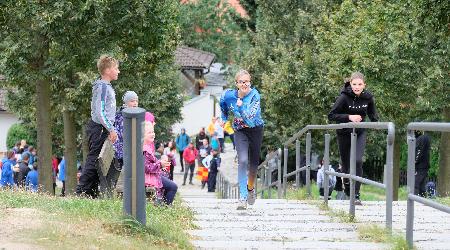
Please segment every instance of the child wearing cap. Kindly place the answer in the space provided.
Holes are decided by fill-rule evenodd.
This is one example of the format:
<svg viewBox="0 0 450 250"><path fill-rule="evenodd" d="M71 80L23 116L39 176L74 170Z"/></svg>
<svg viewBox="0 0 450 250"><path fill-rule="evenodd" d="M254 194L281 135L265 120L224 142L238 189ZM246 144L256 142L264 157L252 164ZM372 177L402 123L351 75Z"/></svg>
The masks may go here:
<svg viewBox="0 0 450 250"><path fill-rule="evenodd" d="M203 165L209 169L208 177L207 181L208 187L208 192L215 192L216 184L216 179L218 171L220 167L221 159L219 155L219 151L212 148L211 153L211 154L202 161Z"/></svg>

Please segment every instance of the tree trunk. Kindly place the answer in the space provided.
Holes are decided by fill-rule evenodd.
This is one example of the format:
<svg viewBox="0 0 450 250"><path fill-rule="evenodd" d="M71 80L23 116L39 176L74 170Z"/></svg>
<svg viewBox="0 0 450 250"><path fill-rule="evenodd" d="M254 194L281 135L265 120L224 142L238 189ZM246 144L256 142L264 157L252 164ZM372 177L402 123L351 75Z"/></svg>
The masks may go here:
<svg viewBox="0 0 450 250"><path fill-rule="evenodd" d="M52 149L51 126L51 106L50 102L51 96L51 92L50 83L48 79L43 78L36 81L36 92L37 134L38 156L39 182L42 186L44 192L49 192L54 195L53 185L52 162Z"/></svg>
<svg viewBox="0 0 450 250"><path fill-rule="evenodd" d="M440 157L438 177L438 182L437 191L440 196L445 197L450 196L450 139L450 133L441 133L440 150ZM450 120L450 108L445 108L443 112L444 121L449 122Z"/></svg>
<svg viewBox="0 0 450 250"><path fill-rule="evenodd" d="M396 134L394 145L394 150L393 169L393 200L396 201L398 200L398 194L400 178L400 161L401 149L400 149L402 138L404 138L405 137L399 134Z"/></svg>
<svg viewBox="0 0 450 250"><path fill-rule="evenodd" d="M76 156L76 131L74 115L73 111L66 110L63 112L64 130L64 140L65 148L64 155L66 164L65 171L66 173L65 177L66 195L74 194L77 183L77 179Z"/></svg>

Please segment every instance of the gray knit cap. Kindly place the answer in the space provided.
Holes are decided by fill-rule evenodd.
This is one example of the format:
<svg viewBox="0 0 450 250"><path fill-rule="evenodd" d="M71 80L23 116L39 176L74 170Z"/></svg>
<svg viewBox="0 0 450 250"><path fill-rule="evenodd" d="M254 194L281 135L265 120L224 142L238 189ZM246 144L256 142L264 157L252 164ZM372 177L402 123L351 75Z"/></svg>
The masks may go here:
<svg viewBox="0 0 450 250"><path fill-rule="evenodd" d="M134 100L138 100L138 95L133 91L126 91L123 97L123 103L126 104L131 101Z"/></svg>

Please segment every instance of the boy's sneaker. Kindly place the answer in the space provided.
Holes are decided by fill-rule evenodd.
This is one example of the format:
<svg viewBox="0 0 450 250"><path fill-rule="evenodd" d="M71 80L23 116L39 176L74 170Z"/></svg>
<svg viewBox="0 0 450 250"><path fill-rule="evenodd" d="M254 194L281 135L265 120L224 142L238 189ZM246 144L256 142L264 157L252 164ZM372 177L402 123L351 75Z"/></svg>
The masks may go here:
<svg viewBox="0 0 450 250"><path fill-rule="evenodd" d="M238 200L238 203L237 210L246 210L247 208L247 200Z"/></svg>
<svg viewBox="0 0 450 250"><path fill-rule="evenodd" d="M253 190L248 190L248 194L247 203L250 205L254 205L256 198L256 194L255 189L251 189Z"/></svg>
<svg viewBox="0 0 450 250"><path fill-rule="evenodd" d="M354 205L361 206L362 204L361 200L360 199L360 195L358 194L355 195Z"/></svg>

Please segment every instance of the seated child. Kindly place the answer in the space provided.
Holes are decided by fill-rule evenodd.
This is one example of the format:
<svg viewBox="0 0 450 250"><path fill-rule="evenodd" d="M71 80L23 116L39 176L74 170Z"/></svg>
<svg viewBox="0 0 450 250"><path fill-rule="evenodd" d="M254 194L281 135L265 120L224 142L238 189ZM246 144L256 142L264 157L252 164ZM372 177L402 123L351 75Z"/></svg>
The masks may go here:
<svg viewBox="0 0 450 250"><path fill-rule="evenodd" d="M143 151L144 157L145 179L145 185L153 187L156 189L156 199L155 203L159 204L159 203L163 202L168 205L171 205L175 197L178 188L176 184L168 178L166 170L170 165L170 161L168 161L167 156L162 157L161 160L158 160L155 155L155 148L153 144L154 142L155 136L153 123L146 121L145 123L144 140Z"/></svg>
<svg viewBox="0 0 450 250"><path fill-rule="evenodd" d="M323 160L322 163L319 167L321 168L318 170L317 177L317 185L319 189L321 199L324 195L324 171ZM328 184L329 190L328 195L328 199L332 199L331 198L332 191L333 191L336 184L336 176L328 175ZM331 172L335 172L331 165L329 167L329 171Z"/></svg>

